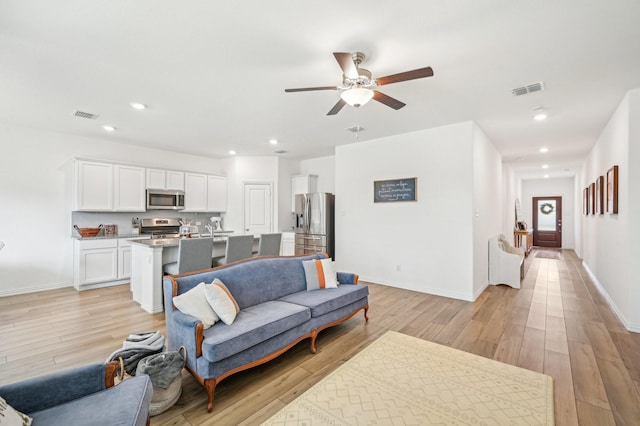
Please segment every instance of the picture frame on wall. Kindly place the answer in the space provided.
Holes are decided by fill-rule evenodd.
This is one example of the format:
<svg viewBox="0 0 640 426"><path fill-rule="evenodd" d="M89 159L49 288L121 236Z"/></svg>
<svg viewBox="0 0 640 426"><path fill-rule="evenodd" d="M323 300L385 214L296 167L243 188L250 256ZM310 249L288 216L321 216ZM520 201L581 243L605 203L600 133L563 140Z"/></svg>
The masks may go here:
<svg viewBox="0 0 640 426"><path fill-rule="evenodd" d="M384 180L380 180L374 181L374 203L391 202L413 202L417 201L417 177L413 177L409 178Z"/></svg>
<svg viewBox="0 0 640 426"><path fill-rule="evenodd" d="M588 187L583 189L583 213L584 215L588 215L589 213L589 191Z"/></svg>
<svg viewBox="0 0 640 426"><path fill-rule="evenodd" d="M595 214L604 214L604 176L600 176L596 179L595 186Z"/></svg>
<svg viewBox="0 0 640 426"><path fill-rule="evenodd" d="M606 186L606 209L609 214L618 214L618 167L619 166L615 165L609 169L607 173Z"/></svg>
<svg viewBox="0 0 640 426"><path fill-rule="evenodd" d="M595 211L595 182L594 182L589 185L590 190L590 210L591 214L596 214Z"/></svg>

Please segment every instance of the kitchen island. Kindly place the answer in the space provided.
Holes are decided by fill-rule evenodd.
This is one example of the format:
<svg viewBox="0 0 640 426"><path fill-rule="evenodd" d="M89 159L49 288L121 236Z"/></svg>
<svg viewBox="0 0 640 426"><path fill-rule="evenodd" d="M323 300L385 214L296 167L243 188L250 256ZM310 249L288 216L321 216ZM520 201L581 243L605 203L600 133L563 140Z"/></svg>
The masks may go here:
<svg viewBox="0 0 640 426"><path fill-rule="evenodd" d="M178 249L180 238L157 238L159 239L136 240L131 242L131 289L134 301L140 304L143 309L151 314L163 312L162 282L163 276L163 265L177 261L178 257ZM227 235L213 235L213 243L212 258L225 255L226 249ZM259 240L259 235L254 235L254 251L256 251Z"/></svg>

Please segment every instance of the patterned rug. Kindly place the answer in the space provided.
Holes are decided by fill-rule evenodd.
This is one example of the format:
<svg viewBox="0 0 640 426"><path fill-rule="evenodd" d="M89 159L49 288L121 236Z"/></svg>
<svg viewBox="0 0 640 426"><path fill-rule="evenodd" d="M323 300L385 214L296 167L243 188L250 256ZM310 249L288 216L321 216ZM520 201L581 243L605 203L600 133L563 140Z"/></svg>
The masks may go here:
<svg viewBox="0 0 640 426"><path fill-rule="evenodd" d="M323 424L346 425L554 425L553 381L551 377L395 332L389 331L312 387L265 422L264 425L318 425Z"/></svg>
<svg viewBox="0 0 640 426"><path fill-rule="evenodd" d="M537 258L542 258L559 260L560 258L558 253L557 252L549 251L539 251L535 254Z"/></svg>

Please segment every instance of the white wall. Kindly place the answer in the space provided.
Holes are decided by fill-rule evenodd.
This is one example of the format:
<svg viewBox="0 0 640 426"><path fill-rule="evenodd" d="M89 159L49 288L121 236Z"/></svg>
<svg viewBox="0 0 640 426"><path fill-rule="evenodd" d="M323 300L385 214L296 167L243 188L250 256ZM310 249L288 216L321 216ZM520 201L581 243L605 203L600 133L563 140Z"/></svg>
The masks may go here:
<svg viewBox="0 0 640 426"><path fill-rule="evenodd" d="M562 248L571 249L575 248L575 226L576 214L580 214L580 204L577 211L576 206L575 185L573 176L566 178L523 180L521 185L522 193L521 203L524 220L531 229L533 225L532 197L562 196Z"/></svg>
<svg viewBox="0 0 640 426"><path fill-rule="evenodd" d="M271 183L274 192L272 196L272 231L279 230L279 216L278 212L280 191L279 184L280 177L278 169L279 165L279 161L278 157L267 157L239 156L228 160L229 169L228 174L228 209L223 220L225 230L232 230L238 232L243 231L244 219L244 183Z"/></svg>
<svg viewBox="0 0 640 426"><path fill-rule="evenodd" d="M515 210L516 198L521 203L520 181L516 179L513 168L507 164L502 164L502 203L503 207L502 212L502 227L501 233L505 235L508 239L512 235L516 220Z"/></svg>
<svg viewBox="0 0 640 426"><path fill-rule="evenodd" d="M503 220L502 171L501 156L492 144L480 127L474 124L473 129L473 202L474 206L473 215L473 299L477 298L486 287L488 283L488 240L492 237L501 232Z"/></svg>
<svg viewBox="0 0 640 426"><path fill-rule="evenodd" d="M318 176L317 188L318 192L324 192L335 193L335 156L329 156L300 161L300 169L299 174L304 175L313 174Z"/></svg>
<svg viewBox="0 0 640 426"><path fill-rule="evenodd" d="M363 280L471 301L474 296L473 213L474 209L473 172L473 155L474 125L470 122L447 126L337 147L335 161L336 225L336 262L339 269L358 273ZM373 181L399 178L418 177L418 202L373 203Z"/></svg>
<svg viewBox="0 0 640 426"><path fill-rule="evenodd" d="M640 255L640 251L637 241L640 237L637 220L640 215L640 200L637 190L632 191L632 182L638 182L638 168L640 164L640 154L637 149L640 142L640 132L637 124L640 119L640 89L635 89L626 95L599 137L584 163L581 188L585 188L600 176L605 176L608 169L614 165L619 165L619 214L588 215L582 218L582 239L584 264L591 273L618 315L628 329L640 332L640 289L637 284L635 264Z"/></svg>
<svg viewBox="0 0 640 426"><path fill-rule="evenodd" d="M293 231L295 224L295 217L292 211L292 193L291 176L299 174L299 161L279 158L279 165L278 169L279 177L279 186L278 184L279 191L278 204L279 230L285 232L289 232Z"/></svg>
<svg viewBox="0 0 640 426"><path fill-rule="evenodd" d="M2 150L0 157L0 241L4 241L6 245L0 253L0 296L10 294L54 288L71 285L73 280L73 253L71 213L71 158L76 157L86 157L165 168L196 171L213 174L226 174L225 165L218 160L116 143L107 139L94 139L4 125L0 125L0 146Z"/></svg>

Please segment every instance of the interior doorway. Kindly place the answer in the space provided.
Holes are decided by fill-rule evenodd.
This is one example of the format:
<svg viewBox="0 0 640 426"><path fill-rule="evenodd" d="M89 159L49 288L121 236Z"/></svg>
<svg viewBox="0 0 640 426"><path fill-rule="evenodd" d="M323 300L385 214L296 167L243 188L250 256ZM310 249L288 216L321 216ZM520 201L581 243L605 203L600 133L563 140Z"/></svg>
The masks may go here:
<svg viewBox="0 0 640 426"><path fill-rule="evenodd" d="M533 241L534 246L554 248L561 248L562 244L562 197L532 197Z"/></svg>
<svg viewBox="0 0 640 426"><path fill-rule="evenodd" d="M250 183L244 182L244 231L247 233L259 234L272 232L272 187L271 183Z"/></svg>

